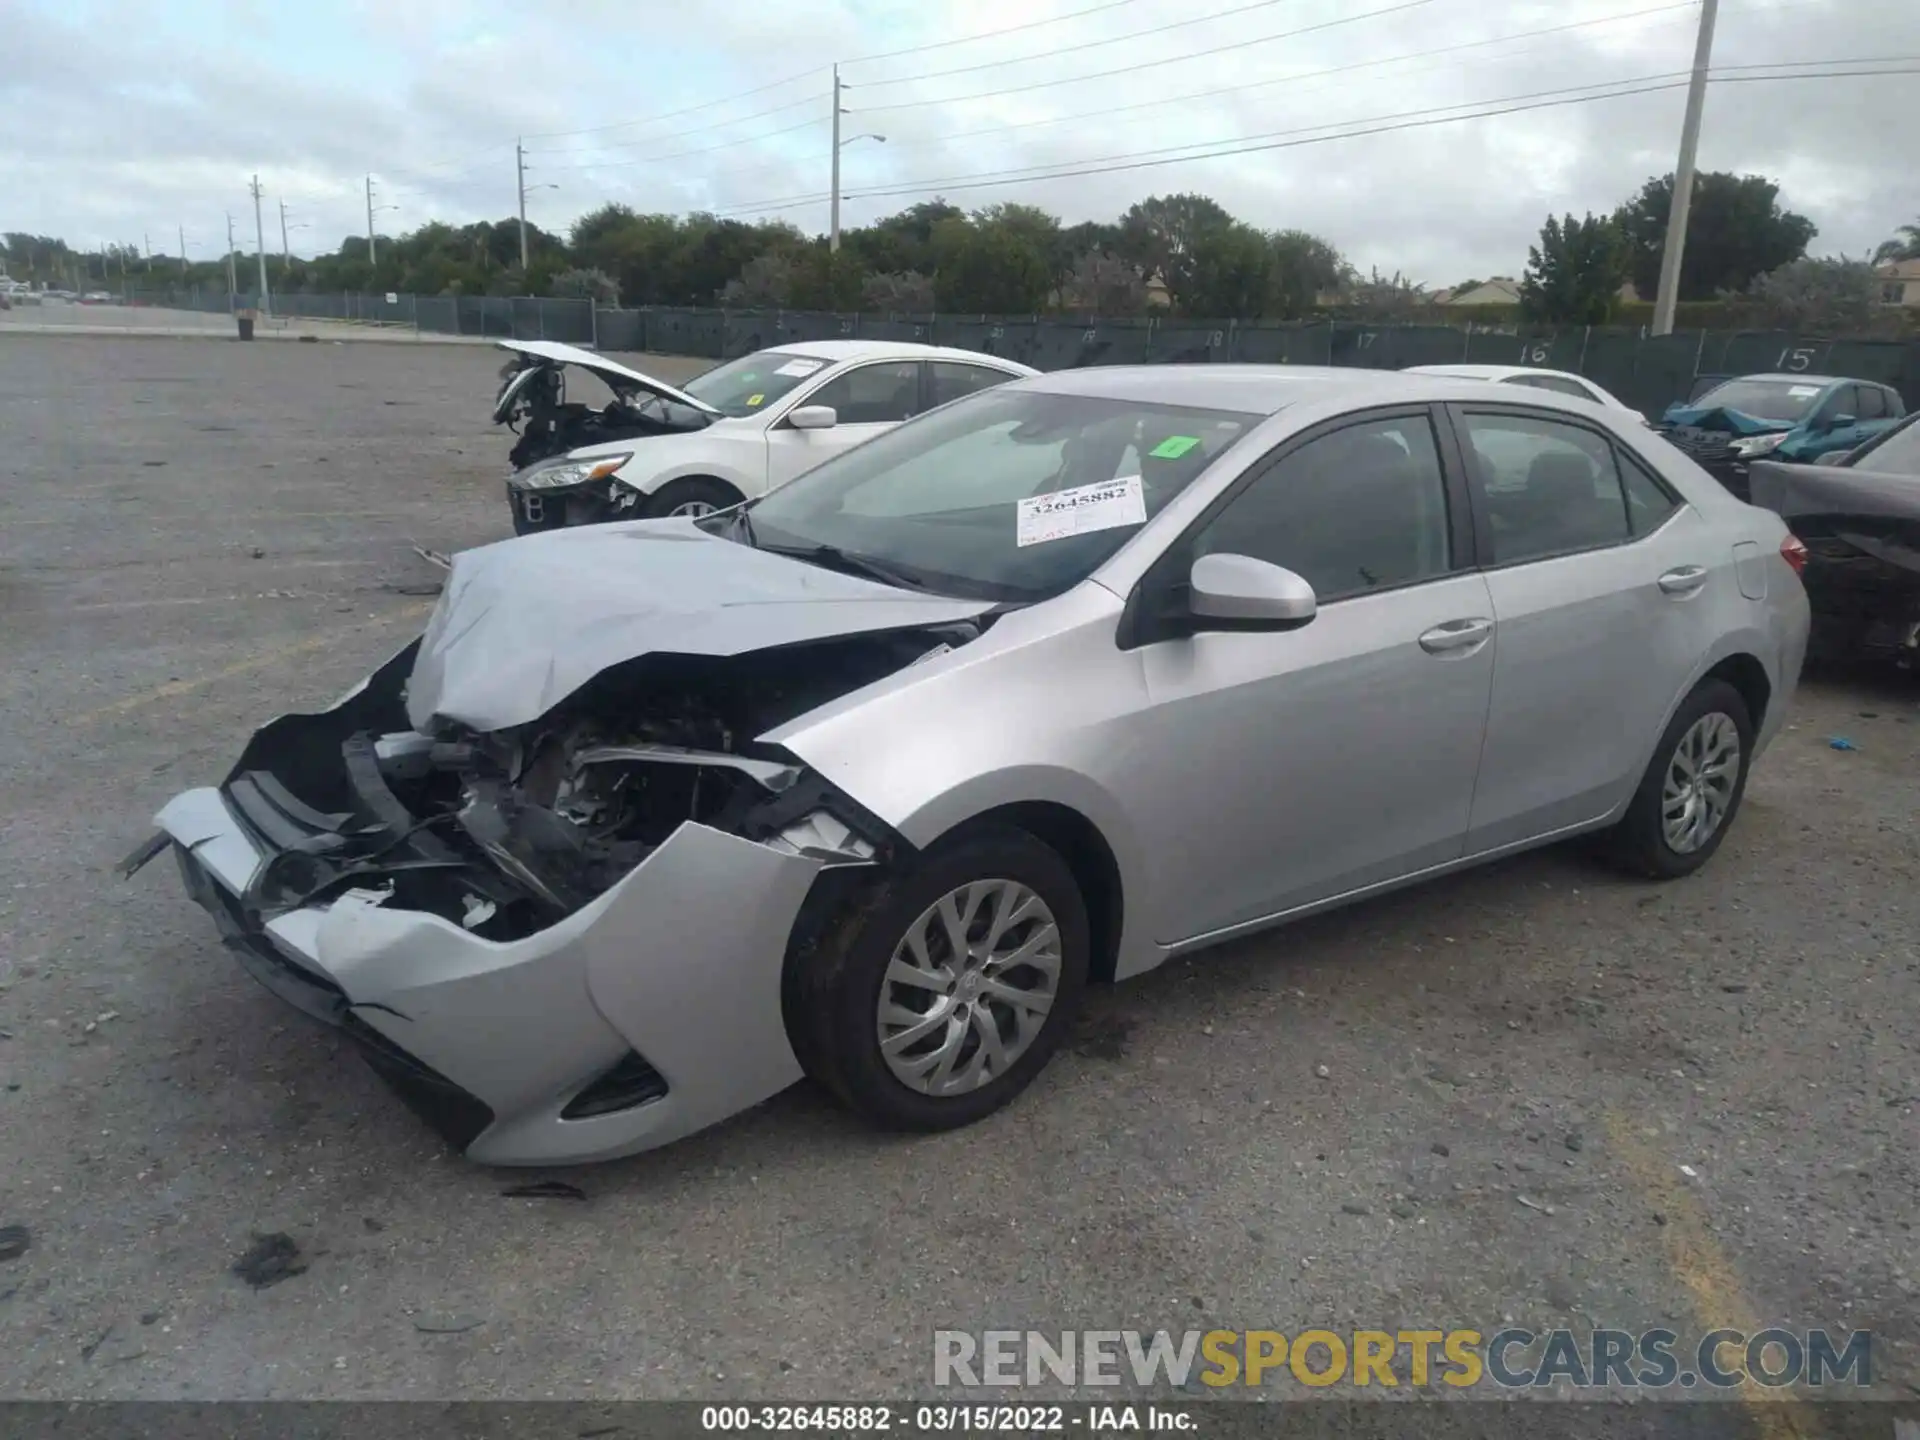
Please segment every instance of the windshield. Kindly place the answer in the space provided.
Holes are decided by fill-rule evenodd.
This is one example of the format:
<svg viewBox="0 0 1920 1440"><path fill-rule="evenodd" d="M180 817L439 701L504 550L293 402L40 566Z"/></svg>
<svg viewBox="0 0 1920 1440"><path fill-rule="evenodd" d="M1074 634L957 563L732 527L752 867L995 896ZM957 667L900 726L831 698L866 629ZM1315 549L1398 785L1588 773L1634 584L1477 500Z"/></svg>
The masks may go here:
<svg viewBox="0 0 1920 1440"><path fill-rule="evenodd" d="M1792 423L1803 418L1823 391L1823 385L1788 381L1738 379L1718 386L1693 401L1690 408L1734 410L1758 419Z"/></svg>
<svg viewBox="0 0 1920 1440"><path fill-rule="evenodd" d="M959 400L822 464L745 510L749 544L806 554L827 546L840 559L930 590L995 600L1030 601L1060 593L1086 577L1263 417L1258 415L1080 396L994 389Z"/></svg>
<svg viewBox="0 0 1920 1440"><path fill-rule="evenodd" d="M685 383L681 389L727 416L739 418L757 414L827 367L830 361L774 350L758 352L713 368Z"/></svg>
<svg viewBox="0 0 1920 1440"><path fill-rule="evenodd" d="M1920 416L1914 416L1855 452L1845 463L1849 466L1872 471L1920 478Z"/></svg>

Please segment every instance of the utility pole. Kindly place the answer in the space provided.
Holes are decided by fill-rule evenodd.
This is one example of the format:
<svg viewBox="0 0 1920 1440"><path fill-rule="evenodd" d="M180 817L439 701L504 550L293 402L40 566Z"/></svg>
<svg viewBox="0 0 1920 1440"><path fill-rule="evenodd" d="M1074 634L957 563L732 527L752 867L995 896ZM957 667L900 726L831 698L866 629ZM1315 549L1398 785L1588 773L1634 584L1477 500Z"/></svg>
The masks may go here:
<svg viewBox="0 0 1920 1440"><path fill-rule="evenodd" d="M1653 335L1671 334L1674 323L1695 172L1695 163L1707 85L1718 0L1701 0L1701 14L1675 173L1652 328Z"/></svg>
<svg viewBox="0 0 1920 1440"><path fill-rule="evenodd" d="M832 151L830 195L830 253L837 253L840 247L840 185L842 89L838 63L833 68L831 132Z"/></svg>
<svg viewBox="0 0 1920 1440"><path fill-rule="evenodd" d="M377 266L376 244L374 227L373 182L371 174L366 176L366 199L368 234L368 253L370 265Z"/></svg>
<svg viewBox="0 0 1920 1440"><path fill-rule="evenodd" d="M290 270L290 249L288 241L287 214L284 199L278 202L283 245L283 278Z"/></svg>
<svg viewBox="0 0 1920 1440"><path fill-rule="evenodd" d="M181 265L181 273L184 282L188 272L188 262L186 252L186 243L184 237L184 228L182 224L179 228L178 234L179 250Z"/></svg>
<svg viewBox="0 0 1920 1440"><path fill-rule="evenodd" d="M526 218L526 191L524 149L521 140L516 138L516 166L520 263L522 274L526 273L529 267L529 248Z"/></svg>
<svg viewBox="0 0 1920 1440"><path fill-rule="evenodd" d="M227 268L228 272L230 311L237 293L237 278L235 257L236 249L234 234L233 218L230 212L226 212L227 240Z"/></svg>
<svg viewBox="0 0 1920 1440"><path fill-rule="evenodd" d="M264 232L261 208L262 189L256 173L250 185L256 216L256 249L261 309L271 317L271 301L264 252Z"/></svg>

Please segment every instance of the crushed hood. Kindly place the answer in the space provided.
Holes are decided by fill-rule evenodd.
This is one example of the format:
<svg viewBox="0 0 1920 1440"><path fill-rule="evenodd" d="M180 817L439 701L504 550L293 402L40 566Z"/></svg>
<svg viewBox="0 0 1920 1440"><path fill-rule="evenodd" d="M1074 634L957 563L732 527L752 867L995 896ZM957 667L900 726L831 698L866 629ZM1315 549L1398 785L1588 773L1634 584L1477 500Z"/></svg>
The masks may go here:
<svg viewBox="0 0 1920 1440"><path fill-rule="evenodd" d="M659 520L573 528L498 543L455 555L442 597L421 640L406 696L409 720L423 730L437 717L486 732L533 722L602 672L654 652L719 657L864 633L950 623L983 614L991 602L916 593L759 550L708 534L688 520Z"/></svg>
<svg viewBox="0 0 1920 1440"><path fill-rule="evenodd" d="M1704 408L1675 405L1668 408L1663 417L1663 424L1726 431L1738 437L1789 431L1795 428L1795 423L1758 418L1734 409L1719 407Z"/></svg>
<svg viewBox="0 0 1920 1440"><path fill-rule="evenodd" d="M558 342L504 340L496 343L501 349L558 364L578 366L602 377L617 394L629 394L637 390L651 393L711 417L718 417L722 412L681 390L644 373L620 364L594 352Z"/></svg>

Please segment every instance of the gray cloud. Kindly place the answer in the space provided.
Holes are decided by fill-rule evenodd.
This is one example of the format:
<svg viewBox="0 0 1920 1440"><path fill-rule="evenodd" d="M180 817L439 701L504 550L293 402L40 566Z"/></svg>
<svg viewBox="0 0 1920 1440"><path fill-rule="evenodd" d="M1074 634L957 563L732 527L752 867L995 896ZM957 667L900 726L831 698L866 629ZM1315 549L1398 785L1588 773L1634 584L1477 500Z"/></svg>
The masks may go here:
<svg viewBox="0 0 1920 1440"><path fill-rule="evenodd" d="M561 187L532 194L529 214L552 229L606 199L668 211L703 206L825 227L824 200L769 211L765 203L825 195L828 64L846 59L851 128L887 134L846 150L844 222L854 225L943 190L968 206L1010 199L1045 205L1070 221L1111 217L1147 193L1202 190L1252 222L1321 232L1358 262L1444 284L1470 274L1517 273L1546 213L1607 211L1672 161L1683 97L1678 90L1112 173L963 189L956 177L1225 143L1576 86L1675 75L1691 62L1693 7L1439 54L1434 50L1660 8L1660 0L1444 0L1283 40L1260 39L1395 4L1397 0L1279 0L1210 22L1181 0L1139 0L1024 32L864 63L847 58L991 31L1089 7L1089 0L944 0L907 11L850 0L789 0L773 23L663 0L564 0L540 6L424 0L402 7L347 0L302 7L310 47L254 43L245 5L203 0L179 27L206 40L187 46L138 22L151 8L102 0L86 33L123 14L107 89L99 52L52 12L15 4L7 21L8 66L0 76L0 192L9 197L5 227L63 234L79 243L169 236L184 222L196 254L217 252L227 209L252 222L244 182L253 171L305 221L308 250L364 229L363 175L401 208L382 228L505 215L513 209L512 138L526 132L535 179ZM1701 165L1769 174L1820 228L1816 251L1861 254L1920 211L1908 146L1920 75L1716 85L1709 97ZM1920 8L1898 0L1724 0L1715 66L1920 55ZM689 114L582 135L547 135L698 107ZM1122 67L1128 74L1037 89L1015 88ZM812 76L717 106L705 103L812 71ZM1172 22L1188 22L1158 35L1116 39ZM1249 1L1205 0L1208 15Z"/></svg>

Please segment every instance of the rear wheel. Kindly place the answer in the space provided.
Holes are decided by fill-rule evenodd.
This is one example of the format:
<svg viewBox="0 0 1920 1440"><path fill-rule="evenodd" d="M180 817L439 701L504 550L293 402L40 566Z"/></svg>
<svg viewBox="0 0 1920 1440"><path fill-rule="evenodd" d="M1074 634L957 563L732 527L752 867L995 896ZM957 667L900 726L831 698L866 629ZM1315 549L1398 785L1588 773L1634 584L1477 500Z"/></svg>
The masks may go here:
<svg viewBox="0 0 1920 1440"><path fill-rule="evenodd" d="M1753 723L1742 695L1724 680L1708 679L1695 688L1675 713L1623 818L1605 837L1610 856L1625 868L1650 878L1669 879L1691 874L1705 864L1725 838L1742 802L1754 741Z"/></svg>
<svg viewBox="0 0 1920 1440"><path fill-rule="evenodd" d="M930 850L910 873L894 881L830 942L796 959L789 1018L797 1052L810 1075L863 1117L890 1128L935 1131L971 1124L1010 1102L1047 1063L1072 1021L1084 991L1091 943L1084 902L1068 866L1055 851L1022 829L984 824Z"/></svg>
<svg viewBox="0 0 1920 1440"><path fill-rule="evenodd" d="M727 482L707 477L689 477L671 482L644 499L640 513L647 518L677 517L696 518L739 504L744 497Z"/></svg>

